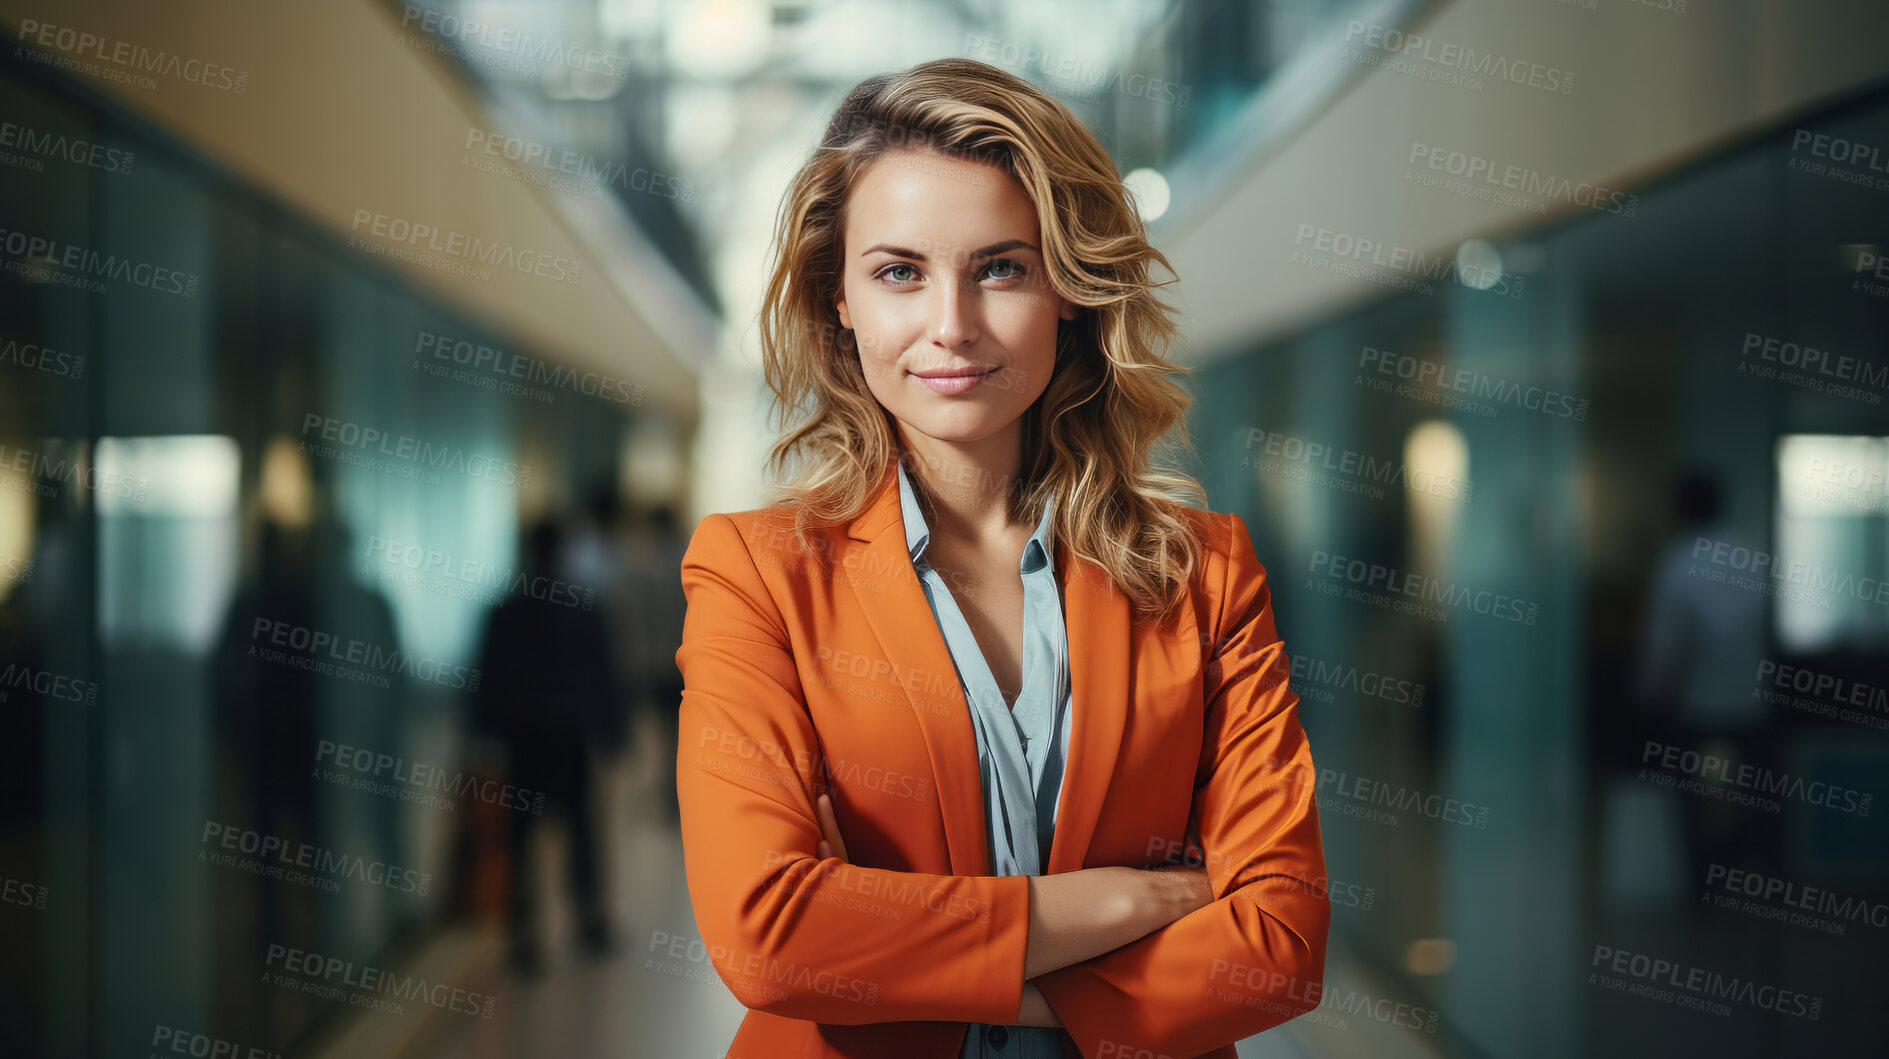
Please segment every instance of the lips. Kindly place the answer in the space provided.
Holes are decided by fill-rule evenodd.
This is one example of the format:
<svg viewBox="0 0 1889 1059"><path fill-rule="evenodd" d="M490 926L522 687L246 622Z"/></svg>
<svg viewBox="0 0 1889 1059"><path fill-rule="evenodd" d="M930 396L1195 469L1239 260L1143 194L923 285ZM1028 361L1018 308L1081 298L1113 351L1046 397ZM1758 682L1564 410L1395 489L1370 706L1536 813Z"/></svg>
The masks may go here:
<svg viewBox="0 0 1889 1059"><path fill-rule="evenodd" d="M985 367L972 366L964 367L937 369L925 372L913 372L914 376L927 388L942 395L958 395L969 391L999 371L1001 367Z"/></svg>
<svg viewBox="0 0 1889 1059"><path fill-rule="evenodd" d="M918 377L927 379L946 378L957 378L986 375L997 371L997 367L973 366L967 366L932 370L934 371L912 372Z"/></svg>

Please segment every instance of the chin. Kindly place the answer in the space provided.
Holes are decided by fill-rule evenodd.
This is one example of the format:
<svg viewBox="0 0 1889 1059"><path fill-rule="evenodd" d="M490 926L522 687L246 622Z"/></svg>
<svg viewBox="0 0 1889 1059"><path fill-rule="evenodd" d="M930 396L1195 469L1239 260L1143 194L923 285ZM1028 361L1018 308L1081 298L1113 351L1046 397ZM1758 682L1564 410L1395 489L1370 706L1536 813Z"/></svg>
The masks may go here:
<svg viewBox="0 0 1889 1059"><path fill-rule="evenodd" d="M922 412L910 417L899 417L908 428L938 441L956 444L968 444L984 440L1010 424L1015 419L985 409L963 408L941 413L936 411Z"/></svg>

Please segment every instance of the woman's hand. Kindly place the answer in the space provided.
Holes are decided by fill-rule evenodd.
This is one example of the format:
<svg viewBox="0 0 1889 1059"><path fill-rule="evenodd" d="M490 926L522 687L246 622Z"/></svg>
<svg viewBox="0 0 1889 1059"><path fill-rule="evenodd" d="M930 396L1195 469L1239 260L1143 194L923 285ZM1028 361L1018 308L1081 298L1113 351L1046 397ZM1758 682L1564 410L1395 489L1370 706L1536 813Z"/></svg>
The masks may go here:
<svg viewBox="0 0 1889 1059"><path fill-rule="evenodd" d="M1149 876L1146 898L1152 915L1158 919L1157 929L1212 903L1214 899L1211 882L1204 867L1184 865L1163 865L1150 869L1145 874Z"/></svg>
<svg viewBox="0 0 1889 1059"><path fill-rule="evenodd" d="M823 839L817 844L816 855L821 859L834 857L850 863L829 796L823 792L816 799L816 814L820 823Z"/></svg>
<svg viewBox="0 0 1889 1059"><path fill-rule="evenodd" d="M1113 865L1029 878L1029 921L1024 978L1030 979L1118 948L1164 927L1214 900L1205 868L1173 864L1155 869Z"/></svg>

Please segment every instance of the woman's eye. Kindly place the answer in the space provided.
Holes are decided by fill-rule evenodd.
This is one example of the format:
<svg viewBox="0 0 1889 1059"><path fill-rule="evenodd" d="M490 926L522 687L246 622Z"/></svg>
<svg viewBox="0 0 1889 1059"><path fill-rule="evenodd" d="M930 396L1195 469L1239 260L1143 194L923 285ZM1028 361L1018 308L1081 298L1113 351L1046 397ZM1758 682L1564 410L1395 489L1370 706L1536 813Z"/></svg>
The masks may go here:
<svg viewBox="0 0 1889 1059"><path fill-rule="evenodd" d="M990 278L1004 280L1021 278L1026 271L1020 263L1009 259L998 259L991 262L986 269L986 273Z"/></svg>
<svg viewBox="0 0 1889 1059"><path fill-rule="evenodd" d="M895 283L904 283L913 281L917 278L916 271L913 266L906 264L894 264L880 271L879 278Z"/></svg>

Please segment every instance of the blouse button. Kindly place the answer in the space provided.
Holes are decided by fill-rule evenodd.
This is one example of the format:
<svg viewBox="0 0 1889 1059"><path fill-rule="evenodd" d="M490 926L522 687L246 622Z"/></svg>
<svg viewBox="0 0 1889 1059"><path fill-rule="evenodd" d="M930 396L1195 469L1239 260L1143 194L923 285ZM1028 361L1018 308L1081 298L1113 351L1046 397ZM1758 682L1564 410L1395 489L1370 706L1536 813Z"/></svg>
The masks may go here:
<svg viewBox="0 0 1889 1059"><path fill-rule="evenodd" d="M1001 1026L989 1026L986 1032L986 1039L991 1047L1000 1049L1004 1047L1008 1038L1007 1030Z"/></svg>

